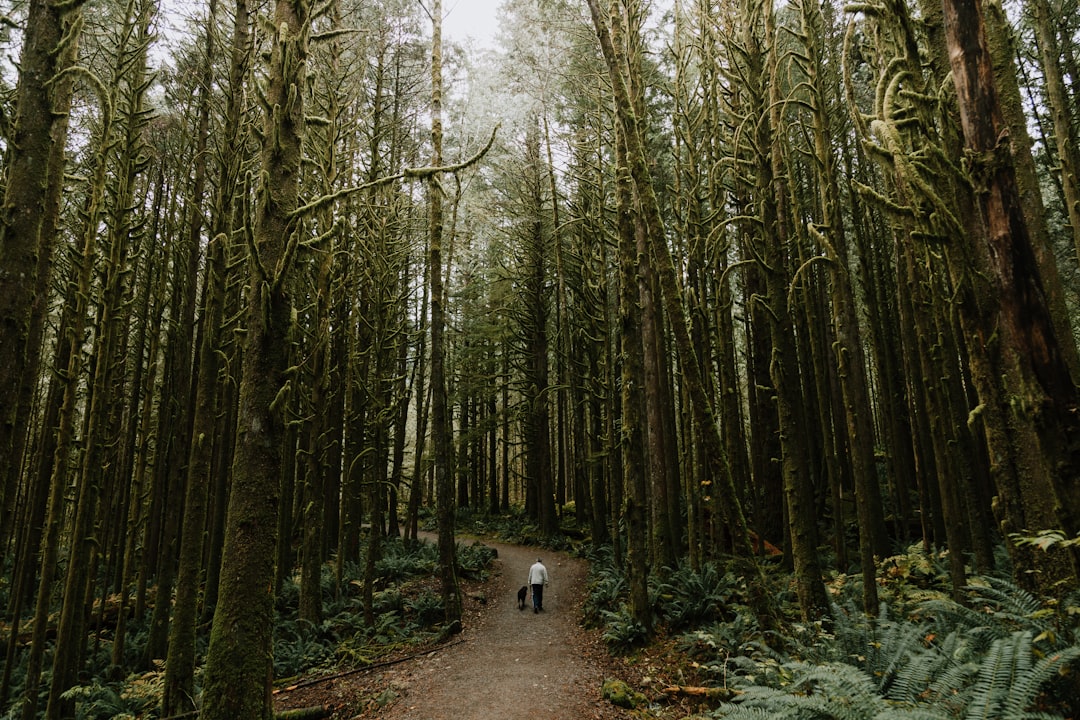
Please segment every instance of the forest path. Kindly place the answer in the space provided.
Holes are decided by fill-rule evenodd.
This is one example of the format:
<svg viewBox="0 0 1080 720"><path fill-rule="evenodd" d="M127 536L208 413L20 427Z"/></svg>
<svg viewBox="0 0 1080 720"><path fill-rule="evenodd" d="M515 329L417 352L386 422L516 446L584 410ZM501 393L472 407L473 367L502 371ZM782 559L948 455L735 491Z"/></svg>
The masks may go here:
<svg viewBox="0 0 1080 720"><path fill-rule="evenodd" d="M401 696L373 715L384 720L508 720L515 717L533 717L553 720L611 719L630 715L600 699L606 657L594 634L583 630L579 624L581 604L586 594L587 563L562 553L484 541L498 551L490 577L481 590L487 601L476 617L466 619L460 642L442 647L417 660L397 666L391 685ZM534 614L529 600L524 611L517 608L516 591L526 582L528 569L540 556L549 570L550 584L544 595L544 612ZM477 604L469 599L467 607Z"/></svg>

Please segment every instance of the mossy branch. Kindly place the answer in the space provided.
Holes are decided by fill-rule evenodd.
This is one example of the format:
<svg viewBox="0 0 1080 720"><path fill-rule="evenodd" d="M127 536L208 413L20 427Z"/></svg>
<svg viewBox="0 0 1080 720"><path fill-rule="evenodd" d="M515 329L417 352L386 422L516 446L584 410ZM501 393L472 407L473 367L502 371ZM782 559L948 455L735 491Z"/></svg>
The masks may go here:
<svg viewBox="0 0 1080 720"><path fill-rule="evenodd" d="M824 255L818 255L810 258L803 263L796 271L793 276L789 286L788 299L788 309L789 313L794 312L795 294L793 291L799 280L800 275L814 265L820 262L824 262L828 264L833 264L834 260Z"/></svg>
<svg viewBox="0 0 1080 720"><path fill-rule="evenodd" d="M80 65L73 65L62 70L50 82L55 83L69 75L84 79L94 90L99 97L102 109L102 126L107 127L111 125L113 114L112 98L103 81L87 67Z"/></svg>
<svg viewBox="0 0 1080 720"><path fill-rule="evenodd" d="M357 193L404 179L417 179L424 180L448 173L456 173L473 165L485 156L493 145L499 126L494 128L486 145L474 155L459 163L442 166L430 166L415 168L407 168L400 172L393 175L387 176L359 185L349 187L319 197L294 210L291 215L294 219L322 209L339 200L345 199Z"/></svg>
<svg viewBox="0 0 1080 720"><path fill-rule="evenodd" d="M59 14L62 15L80 9L86 2L86 0L63 0L65 1L55 3L50 6Z"/></svg>
<svg viewBox="0 0 1080 720"><path fill-rule="evenodd" d="M323 42L345 36L362 32L362 30L357 28L348 28L346 29L339 29L315 34L310 37L310 42L313 43Z"/></svg>

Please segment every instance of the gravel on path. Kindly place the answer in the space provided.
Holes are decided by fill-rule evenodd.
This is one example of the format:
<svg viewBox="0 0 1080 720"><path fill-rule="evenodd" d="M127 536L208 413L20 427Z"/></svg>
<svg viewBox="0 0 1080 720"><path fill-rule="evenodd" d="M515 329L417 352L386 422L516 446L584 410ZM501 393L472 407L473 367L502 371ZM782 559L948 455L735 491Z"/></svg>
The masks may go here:
<svg viewBox="0 0 1080 720"><path fill-rule="evenodd" d="M467 618L460 642L434 651L416 661L396 666L390 685L400 696L373 716L387 720L498 720L524 717L557 720L609 719L630 717L630 713L601 700L601 688L609 661L597 635L580 627L580 608L585 594L587 563L562 553L489 542L498 552L490 580L484 587L485 606L474 618ZM550 584L544 594L544 611L534 615L529 601L523 611L517 607L517 589L527 582L528 568L540 556L549 570Z"/></svg>
<svg viewBox="0 0 1080 720"><path fill-rule="evenodd" d="M508 720L523 716L532 720L623 720L634 715L600 698L605 678L622 676L627 669L611 657L597 630L586 630L579 624L586 595L587 562L562 553L485 541L498 552L485 582L466 582L462 633L424 654L403 656L374 666L305 680L275 692L275 710L326 708L331 720ZM541 556L551 576L544 598L544 612L533 614L530 601L523 611L517 608L517 590L527 582L528 568Z"/></svg>

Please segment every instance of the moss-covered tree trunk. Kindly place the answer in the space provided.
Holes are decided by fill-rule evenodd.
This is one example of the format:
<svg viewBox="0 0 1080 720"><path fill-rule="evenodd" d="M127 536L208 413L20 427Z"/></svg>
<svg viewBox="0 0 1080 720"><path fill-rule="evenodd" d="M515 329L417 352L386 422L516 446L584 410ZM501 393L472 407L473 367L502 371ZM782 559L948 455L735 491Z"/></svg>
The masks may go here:
<svg viewBox="0 0 1080 720"><path fill-rule="evenodd" d="M627 564L631 614L649 636L653 632L652 611L648 599L649 554L647 513L649 508L645 421L644 370L641 309L638 284L641 259L637 242L634 212L633 183L625 164L626 152L623 131L616 127L616 154L618 173L616 180L619 284L618 306L621 377L621 403L620 446L622 454L622 481L626 489L625 503L621 510L627 538ZM618 40L618 20L613 17L613 38Z"/></svg>
<svg viewBox="0 0 1080 720"><path fill-rule="evenodd" d="M778 73L777 40L774 10L770 2L751 1L748 16L761 15L765 46L758 45L756 56L761 64L748 74L756 75L759 88L751 111L756 127L756 145L759 155L756 180L761 222L761 263L764 276L772 342L770 374L776 394L789 539L794 568L797 594L804 619L816 619L827 613L828 605L817 550L816 516L801 423L803 415L794 329L789 307L790 270L787 265L790 253L791 218L784 142L780 136L783 104L782 81ZM747 22L748 47L762 42L753 35L754 22Z"/></svg>
<svg viewBox="0 0 1080 720"><path fill-rule="evenodd" d="M524 275L521 286L521 299L523 303L524 380L523 399L526 407L523 432L528 492L526 509L537 522L543 535L553 535L557 530L551 444L550 379L549 357L550 343L548 328L550 313L550 299L547 257L548 246L543 217L544 170L541 163L538 118L529 118L525 138L525 167L520 182L524 218L520 241Z"/></svg>
<svg viewBox="0 0 1080 720"><path fill-rule="evenodd" d="M1060 169L1060 178L1076 254L1080 258L1080 173L1080 149L1076 129L1069 109L1074 106L1075 97L1071 98L1062 66L1062 52L1056 25L1063 19L1047 0L1027 0L1032 14L1041 58L1047 105L1053 124L1053 137Z"/></svg>
<svg viewBox="0 0 1080 720"><path fill-rule="evenodd" d="M1058 350L1076 382L1080 381L1080 355L1073 334L1074 325L1065 302L1065 292L1054 252L1053 242L1042 192L1040 173L1032 153L1034 143L1028 130L1030 120L1026 112L1017 75L1017 52L1013 26L1001 2L983 0L981 5L986 23L987 39L1003 120L1007 129L1014 167L1014 178L1037 271L1040 277L1044 299L1058 342ZM1044 0L1035 0L1032 4L1033 19L1042 63L1047 109L1052 114L1056 160L1060 168L1059 178L1075 246L1080 249L1080 191L1080 179L1076 174L1080 169L1080 150L1076 145L1075 124L1071 122L1061 76L1059 46L1045 16L1049 11Z"/></svg>
<svg viewBox="0 0 1080 720"><path fill-rule="evenodd" d="M236 218L233 199L240 148L242 90L249 57L246 0L236 0L228 85L225 101L225 136L220 145L217 191L212 207L211 231L215 234L207 249L201 334L194 404L193 432L187 469L188 475L173 615L170 625L162 713L167 716L194 710L194 676L196 665L196 630L201 596L211 609L217 582L204 566L204 558L214 559L212 532L208 532L207 520L215 515L207 510L215 484L225 484L214 458L229 446L218 435L223 396L219 375L226 343L224 333L229 275L226 266L234 247L229 238ZM216 56L217 0L209 3L204 64L202 68L204 94L200 101L200 142L209 119L209 112L213 62ZM197 232L200 227L192 217L190 231ZM199 162L195 169L205 173Z"/></svg>
<svg viewBox="0 0 1080 720"><path fill-rule="evenodd" d="M303 104L310 19L306 0L279 0L274 4L272 49L269 60L257 213L249 250L250 283L248 290L243 367L240 388L236 447L218 597L206 662L202 720L267 720L271 715L273 592L284 431L282 411L289 389L285 375L289 354L292 304L286 290L296 247L296 210L304 128Z"/></svg>
<svg viewBox="0 0 1080 720"><path fill-rule="evenodd" d="M814 150L818 163L817 183L824 223L818 228L811 226L811 233L831 263L830 287L835 335L833 346L842 394L844 415L855 484L864 609L868 615L877 616L878 608L875 559L884 556L888 549L883 508L875 458L874 423L863 341L856 314L856 299L850 275L847 235L841 210L841 200L832 143L832 121L829 115L824 83L823 49L817 46L815 39L825 37L822 14L815 0L802 0L801 6L806 58L804 67L809 77L807 85L812 98L814 142Z"/></svg>
<svg viewBox="0 0 1080 720"><path fill-rule="evenodd" d="M1080 464L1080 418L1077 413L1077 392L1057 336L1024 216L1009 147L1002 142L1004 127L981 10L978 0L943 0L945 28L971 176L976 193L976 208L964 217L968 234L959 250L967 261L961 315L971 356L973 381L981 401L977 413L982 420L998 495L996 511L1004 534L1057 529L1072 537L1077 532L1078 488L1075 478ZM1060 581L1073 588L1077 582L1076 558L1059 553L1047 558L1036 557L1037 586L1048 591ZM1029 564L1017 557L1017 573L1023 573Z"/></svg>
<svg viewBox="0 0 1080 720"><path fill-rule="evenodd" d="M208 247L205 280L206 291L202 314L203 329L199 355L199 371L194 408L193 437L190 452L181 545L178 562L173 616L170 625L162 710L164 716L177 715L194 710L195 693L194 688L196 629L200 591L202 586L207 506L212 478L216 417L218 410L218 385L220 328L225 294L225 272L224 265L226 240L223 235L215 238Z"/></svg>
<svg viewBox="0 0 1080 720"><path fill-rule="evenodd" d="M664 306L670 323L683 373L683 382L687 383L695 420L703 429L704 453L715 492L720 499L723 518L731 534L736 553L750 557L753 553L745 518L730 473L714 410L694 351L678 274L670 251L665 244L664 224L643 145L643 139L625 76L625 58L621 49L612 42L607 19L600 7L599 0L589 0L590 13L602 50L607 71L613 87L617 119L623 128L627 149L627 160L638 202L657 264Z"/></svg>
<svg viewBox="0 0 1080 720"><path fill-rule="evenodd" d="M36 349L46 317L46 300L56 239L55 229L63 183L64 155L71 98L72 78L62 72L75 61L82 24L81 2L66 3L36 0L29 4L20 62L14 121L6 144L4 197L0 212L0 397L5 398L0 415L0 525L6 528L0 539L0 555L6 545L1 541L13 527L12 509L15 498L15 480L20 469L24 443L20 439L30 424L19 419L28 407L38 370Z"/></svg>
<svg viewBox="0 0 1080 720"><path fill-rule="evenodd" d="M455 509L454 478L451 467L451 423L448 408L446 373L446 296L443 279L443 236L444 226L441 187L434 182L429 182L429 281L431 289L431 354L432 426L438 535L439 570L446 623L453 629L460 630L462 614L462 599L456 569ZM432 129L432 166L441 166L443 133L442 122L442 0L434 0L431 14L433 27L431 57L432 96L431 103Z"/></svg>

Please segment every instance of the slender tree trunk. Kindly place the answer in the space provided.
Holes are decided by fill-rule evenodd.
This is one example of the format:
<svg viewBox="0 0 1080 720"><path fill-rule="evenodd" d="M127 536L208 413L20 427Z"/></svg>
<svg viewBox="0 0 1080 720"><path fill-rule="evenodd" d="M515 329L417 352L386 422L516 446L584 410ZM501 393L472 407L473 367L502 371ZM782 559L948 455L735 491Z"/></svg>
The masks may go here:
<svg viewBox="0 0 1080 720"><path fill-rule="evenodd" d="M802 0L804 37L808 39L805 48L808 58L807 64L814 101L814 146L820 172L818 185L825 224L821 229L811 226L811 233L823 248L832 265L830 287L836 337L833 345L843 398L845 419L855 485L859 530L860 563L862 572L864 612L871 616L877 616L878 606L875 559L885 555L888 550L883 509L874 451L873 419L862 337L855 312L856 300L849 273L847 239L840 205L841 201L831 145L832 132L820 76L823 68L813 39L824 34L821 13L814 0Z"/></svg>
<svg viewBox="0 0 1080 720"><path fill-rule="evenodd" d="M613 88L617 116L627 142L627 158L638 200L646 223L653 252L658 262L663 300L674 335L683 373L683 381L689 384L695 419L704 429L705 453L716 492L721 499L724 518L731 533L738 554L748 557L753 555L746 523L726 460L717 422L693 348L684 303L674 262L670 252L664 245L664 225L643 146L641 132L624 75L625 60L619 47L613 42L598 0L589 0L590 11Z"/></svg>
<svg viewBox="0 0 1080 720"><path fill-rule="evenodd" d="M807 471L800 421L802 415L794 332L788 306L789 271L787 265L790 224L788 185L784 146L780 136L782 106L776 45L764 50L764 65L760 77L766 89L757 119L757 147L762 154L758 169L758 191L763 200L762 222L763 262L773 345L770 361L770 374L776 391L789 536L798 598L804 620L816 619L828 613L828 603L817 553L817 535L813 493ZM763 19L764 35L768 43L777 43L774 9L768 1L759 4Z"/></svg>
<svg viewBox="0 0 1080 720"><path fill-rule="evenodd" d="M1080 258L1080 174L1080 150L1077 146L1077 134L1069 112L1069 90L1062 72L1062 57L1061 44L1057 40L1057 31L1054 25L1057 17L1048 0L1028 0L1039 46L1039 52L1042 63L1042 76L1050 112L1054 125L1054 145L1057 152L1057 161L1061 167L1062 188L1065 196L1065 207L1072 233L1072 239L1078 258ZM1005 70L1012 71L1012 54L1009 54L1010 62ZM1022 150L1029 152L1029 147Z"/></svg>
<svg viewBox="0 0 1080 720"><path fill-rule="evenodd" d="M446 325L443 250L443 212L441 188L432 181L429 185L429 266L431 293L431 360L432 416L440 575L446 623L452 630L461 631L462 600L456 569L454 478L450 465L452 429L448 409L446 373ZM443 134L442 121L442 1L434 0L431 13L433 27L431 59L432 99L432 166L441 166Z"/></svg>
<svg viewBox="0 0 1080 720"><path fill-rule="evenodd" d="M207 269L205 274L206 298L202 314L203 332L200 349L199 370L196 391L193 439L188 464L188 478L180 555L178 564L174 610L170 628L162 711L163 716L178 715L195 710L194 676L196 663L195 652L199 591L202 586L203 555L208 496L212 482L214 435L218 406L219 338L225 291L225 274L224 263L226 239L223 235L215 238L208 249ZM213 2L208 15L214 16Z"/></svg>

